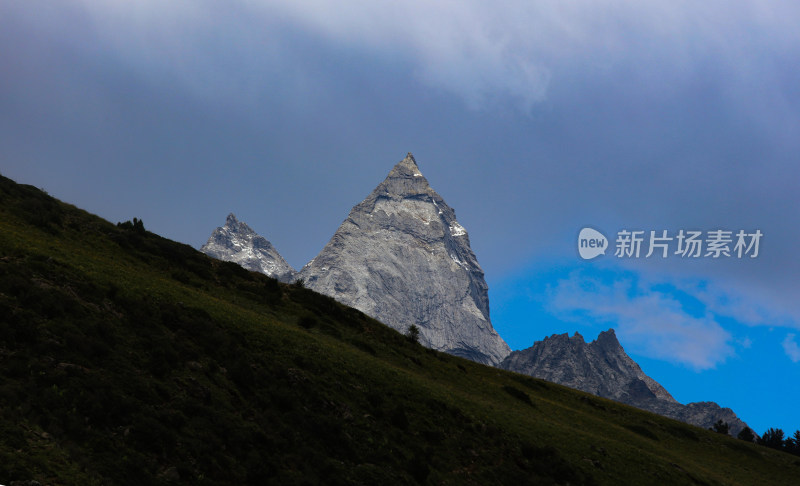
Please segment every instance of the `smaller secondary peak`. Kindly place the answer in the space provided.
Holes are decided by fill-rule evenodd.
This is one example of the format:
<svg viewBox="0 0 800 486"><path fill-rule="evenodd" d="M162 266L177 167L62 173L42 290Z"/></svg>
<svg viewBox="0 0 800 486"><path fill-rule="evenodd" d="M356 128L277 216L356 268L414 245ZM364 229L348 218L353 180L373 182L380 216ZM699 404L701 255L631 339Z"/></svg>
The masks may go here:
<svg viewBox="0 0 800 486"><path fill-rule="evenodd" d="M230 212L226 219L226 223L224 229L232 233L237 234L251 234L255 235L255 231L245 223L238 220L234 213Z"/></svg>
<svg viewBox="0 0 800 486"><path fill-rule="evenodd" d="M200 251L216 259L234 262L249 270L260 272L284 282L291 282L296 272L282 257L267 239L259 235L245 223L238 220L232 212L227 216L225 226L219 227L213 231L206 244L201 247Z"/></svg>

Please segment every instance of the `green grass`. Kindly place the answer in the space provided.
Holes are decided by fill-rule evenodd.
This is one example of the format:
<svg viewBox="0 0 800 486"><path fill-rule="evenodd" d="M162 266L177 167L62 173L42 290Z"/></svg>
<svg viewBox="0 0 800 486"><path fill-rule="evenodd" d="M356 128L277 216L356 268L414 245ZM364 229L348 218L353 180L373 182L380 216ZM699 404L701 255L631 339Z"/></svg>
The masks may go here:
<svg viewBox="0 0 800 486"><path fill-rule="evenodd" d="M229 263L212 260L189 247L127 225L117 226L53 199L38 190L0 179L0 484L33 479L48 485L153 484L603 484L797 484L800 462L796 457L710 432L560 386L425 349L361 313L304 288L284 284Z"/></svg>

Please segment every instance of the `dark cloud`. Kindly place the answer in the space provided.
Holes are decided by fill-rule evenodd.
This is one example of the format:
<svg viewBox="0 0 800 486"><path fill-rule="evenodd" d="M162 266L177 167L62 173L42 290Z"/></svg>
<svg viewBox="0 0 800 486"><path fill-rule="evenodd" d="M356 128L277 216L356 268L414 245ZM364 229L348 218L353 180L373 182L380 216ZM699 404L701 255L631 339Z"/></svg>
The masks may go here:
<svg viewBox="0 0 800 486"><path fill-rule="evenodd" d="M630 226L645 229L761 229L765 234L763 252L756 262L627 261L626 268L670 278L702 278L784 315L800 317L794 241L800 241L792 210L798 205L800 114L797 8L782 2L675 2L658 6L636 2L465 2L381 4L353 1L350 9L326 2L218 2L204 1L113 3L88 0L66 4L40 1L6 2L0 8L0 152L3 172L115 220L142 217L151 229L198 247L230 210L273 241L292 264L299 267L316 254L353 206L410 150L433 185L458 212L491 282L528 262L573 255L576 232L587 223L609 232Z"/></svg>

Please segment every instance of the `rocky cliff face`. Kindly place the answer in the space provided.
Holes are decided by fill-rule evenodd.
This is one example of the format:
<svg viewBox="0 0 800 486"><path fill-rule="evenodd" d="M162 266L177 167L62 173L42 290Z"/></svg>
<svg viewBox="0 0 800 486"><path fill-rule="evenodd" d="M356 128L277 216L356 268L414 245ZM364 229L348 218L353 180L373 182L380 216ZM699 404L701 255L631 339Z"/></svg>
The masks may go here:
<svg viewBox="0 0 800 486"><path fill-rule="evenodd" d="M489 316L488 288L481 268L470 247L468 233L456 219L455 213L431 187L420 171L412 155L408 154L363 202L354 207L323 250L298 273L307 287L330 296L347 305L354 307L402 332L406 332L413 323L421 330L420 341L426 346L487 364L497 365L511 350L492 327Z"/></svg>
<svg viewBox="0 0 800 486"><path fill-rule="evenodd" d="M249 270L260 272L282 281L287 282L293 280L296 271L288 264L269 241L255 233L247 224L238 221L233 213L229 214L223 227L219 227L213 232L208 241L200 250L210 256L221 260L234 262Z"/></svg>
<svg viewBox="0 0 800 486"><path fill-rule="evenodd" d="M716 421L721 419L730 425L730 431L734 436L746 426L730 409L721 407L714 402L699 402L686 405L680 404L657 382L643 373L641 369L625 352L612 329L601 333L595 341L588 343L577 333L571 338L566 334L549 336L526 350L512 352L499 366L503 368L568 386L705 428L711 427Z"/></svg>
<svg viewBox="0 0 800 486"><path fill-rule="evenodd" d="M363 202L354 207L323 250L298 273L289 266L271 244L232 214L228 216L225 226L216 229L201 250L213 257L238 263L248 269L261 272L287 282L302 277L306 286L356 308L404 333L413 323L420 328L420 341L426 346L480 362L555 382L706 428L721 419L729 424L733 436L746 426L731 410L710 402L680 404L657 382L643 373L640 367L625 353L613 330L602 332L594 342L586 343L581 335L553 335L525 350L513 352L493 328L489 316L488 287L476 258L470 247L468 234L456 219L455 213L429 185L409 153Z"/></svg>

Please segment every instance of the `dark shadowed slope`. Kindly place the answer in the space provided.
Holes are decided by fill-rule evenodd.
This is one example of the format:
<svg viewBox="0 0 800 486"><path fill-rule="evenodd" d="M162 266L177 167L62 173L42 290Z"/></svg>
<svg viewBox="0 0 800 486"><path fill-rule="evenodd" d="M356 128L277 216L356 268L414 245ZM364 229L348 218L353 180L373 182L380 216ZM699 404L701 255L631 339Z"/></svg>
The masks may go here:
<svg viewBox="0 0 800 486"><path fill-rule="evenodd" d="M139 221L116 226L49 197L34 188L0 178L0 484L33 480L52 485L433 484L795 484L800 465L793 456L752 445L554 384L486 366L416 345L395 331L330 298L206 256L188 247L147 232Z"/></svg>

